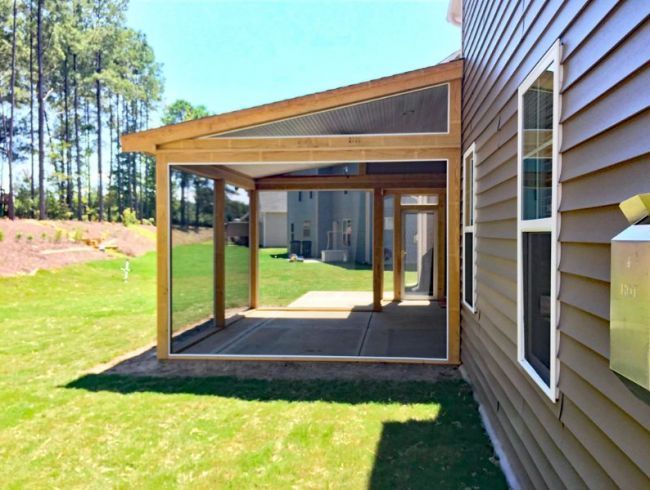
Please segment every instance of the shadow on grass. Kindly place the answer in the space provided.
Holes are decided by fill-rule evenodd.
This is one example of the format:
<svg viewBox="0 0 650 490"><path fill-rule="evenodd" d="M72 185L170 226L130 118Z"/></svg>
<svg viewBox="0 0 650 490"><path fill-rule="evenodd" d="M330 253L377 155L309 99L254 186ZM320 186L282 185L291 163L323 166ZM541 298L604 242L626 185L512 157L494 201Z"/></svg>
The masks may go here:
<svg viewBox="0 0 650 490"><path fill-rule="evenodd" d="M285 401L292 402L325 402L347 404L426 404L431 406L430 420L386 421L383 425L369 482L369 489L417 488L506 488L506 483L480 420L470 387L462 380L445 380L434 383L419 381L265 380L228 377L147 377L119 374L88 374L70 383L65 387L93 392L113 392L127 395L145 393L169 395L182 394L233 398L257 402Z"/></svg>
<svg viewBox="0 0 650 490"><path fill-rule="evenodd" d="M457 489L480 488L499 489L508 487L486 435L480 426L466 425L469 421L462 421L444 408L436 419L427 421L411 420L404 422L384 422L368 487L372 490L402 488L414 489L451 488Z"/></svg>
<svg viewBox="0 0 650 490"><path fill-rule="evenodd" d="M456 407L478 413L471 392L471 388L463 380L446 380L433 383L422 381L376 381L362 380L358 381L336 380L297 380L279 379L275 380L245 379L227 376L203 377L174 377L142 376L130 374L87 374L69 383L64 387L95 392L105 391L126 394L138 393L185 394L234 398L250 401L329 402L334 403L357 404L363 403L438 404L447 407Z"/></svg>

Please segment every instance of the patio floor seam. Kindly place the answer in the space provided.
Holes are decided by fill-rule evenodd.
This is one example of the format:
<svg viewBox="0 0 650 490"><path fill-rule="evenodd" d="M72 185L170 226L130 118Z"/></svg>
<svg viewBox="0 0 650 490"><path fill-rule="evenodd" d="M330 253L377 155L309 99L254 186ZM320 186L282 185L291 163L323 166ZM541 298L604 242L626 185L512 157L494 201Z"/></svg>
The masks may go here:
<svg viewBox="0 0 650 490"><path fill-rule="evenodd" d="M371 312L368 319L365 330L360 343L359 348L357 352L357 356L361 356L361 352L362 352L365 345L365 344L371 324L373 318L374 312Z"/></svg>

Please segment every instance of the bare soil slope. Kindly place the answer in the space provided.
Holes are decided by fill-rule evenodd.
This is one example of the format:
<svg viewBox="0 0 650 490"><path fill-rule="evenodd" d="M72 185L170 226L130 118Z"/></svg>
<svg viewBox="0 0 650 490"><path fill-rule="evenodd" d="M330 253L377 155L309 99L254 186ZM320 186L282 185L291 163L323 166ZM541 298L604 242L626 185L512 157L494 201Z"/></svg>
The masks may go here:
<svg viewBox="0 0 650 490"><path fill-rule="evenodd" d="M155 227L148 225L137 225L126 227L122 224L72 221L60 221L14 220L0 219L0 276L8 276L33 273L40 269L53 269L72 264L113 257L118 253L130 256L138 256L155 249Z"/></svg>

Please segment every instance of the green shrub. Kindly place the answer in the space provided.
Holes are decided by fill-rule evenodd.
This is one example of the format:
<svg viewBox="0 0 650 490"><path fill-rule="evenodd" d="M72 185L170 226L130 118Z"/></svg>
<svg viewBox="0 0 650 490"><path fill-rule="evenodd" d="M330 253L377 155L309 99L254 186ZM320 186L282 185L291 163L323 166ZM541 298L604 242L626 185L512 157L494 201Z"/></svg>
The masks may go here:
<svg viewBox="0 0 650 490"><path fill-rule="evenodd" d="M21 232L17 232L15 236L15 240L18 241L20 241L22 237L22 233Z"/></svg>
<svg viewBox="0 0 650 490"><path fill-rule="evenodd" d="M47 233L43 232L40 236L41 236L41 240L43 241L47 241L48 236Z"/></svg>
<svg viewBox="0 0 650 490"><path fill-rule="evenodd" d="M60 243L63 237L63 230L61 229L56 229L54 237L54 242L56 243Z"/></svg>
<svg viewBox="0 0 650 490"><path fill-rule="evenodd" d="M80 242L83 241L84 237L83 233L80 229L76 229L73 236L73 240L76 242Z"/></svg>
<svg viewBox="0 0 650 490"><path fill-rule="evenodd" d="M27 240L31 242L33 240L33 236L32 234L28 234L27 236Z"/></svg>
<svg viewBox="0 0 650 490"><path fill-rule="evenodd" d="M1 243L4 239L4 233L1 229L0 231L0 241Z"/></svg>
<svg viewBox="0 0 650 490"><path fill-rule="evenodd" d="M124 226L128 226L138 224L138 221L137 216L135 211L130 208L125 208L122 214L122 222Z"/></svg>

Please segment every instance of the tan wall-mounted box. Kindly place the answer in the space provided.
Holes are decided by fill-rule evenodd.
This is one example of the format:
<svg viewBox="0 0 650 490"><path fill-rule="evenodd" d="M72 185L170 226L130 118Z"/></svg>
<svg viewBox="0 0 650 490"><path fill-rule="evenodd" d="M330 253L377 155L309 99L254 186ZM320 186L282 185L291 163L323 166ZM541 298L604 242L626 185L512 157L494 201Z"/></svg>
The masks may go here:
<svg viewBox="0 0 650 490"><path fill-rule="evenodd" d="M610 307L610 369L650 391L650 193L632 197L621 204L621 208L631 225L611 240L611 284Z"/></svg>

